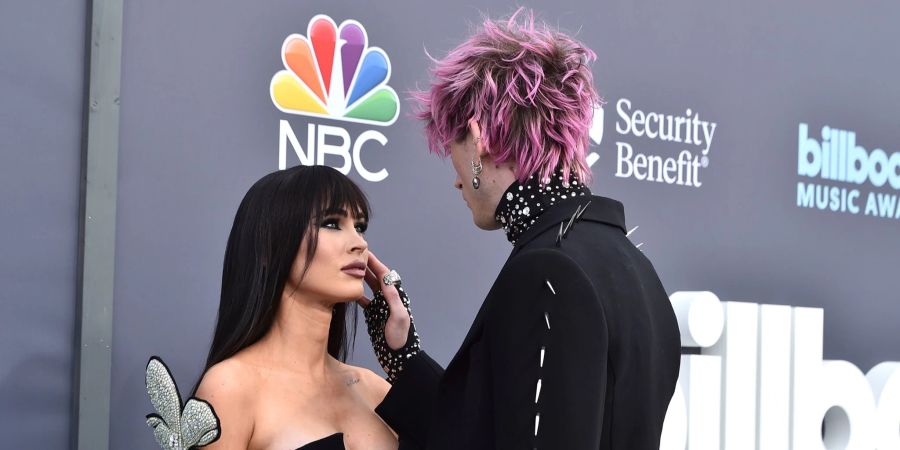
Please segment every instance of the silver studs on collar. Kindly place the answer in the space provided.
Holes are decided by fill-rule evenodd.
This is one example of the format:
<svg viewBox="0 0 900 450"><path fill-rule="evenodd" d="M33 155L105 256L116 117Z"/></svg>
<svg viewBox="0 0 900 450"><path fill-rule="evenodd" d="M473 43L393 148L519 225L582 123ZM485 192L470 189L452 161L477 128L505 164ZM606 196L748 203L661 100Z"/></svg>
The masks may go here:
<svg viewBox="0 0 900 450"><path fill-rule="evenodd" d="M569 183L564 183L562 171L557 171L550 178L541 181L535 174L521 184L514 182L503 195L495 212L495 218L502 226L510 242L515 244L519 237L533 225L538 217L546 210L561 200L590 194L590 190L578 181L575 175L571 174Z"/></svg>

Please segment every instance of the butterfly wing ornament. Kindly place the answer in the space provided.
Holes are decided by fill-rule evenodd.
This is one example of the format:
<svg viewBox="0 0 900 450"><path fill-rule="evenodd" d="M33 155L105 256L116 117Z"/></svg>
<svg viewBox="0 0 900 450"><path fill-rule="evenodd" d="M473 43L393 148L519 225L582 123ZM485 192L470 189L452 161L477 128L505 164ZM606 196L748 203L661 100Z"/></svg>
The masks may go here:
<svg viewBox="0 0 900 450"><path fill-rule="evenodd" d="M150 357L146 370L146 386L149 398L156 412L146 415L146 422L153 430L158 444L165 450L186 450L196 446L203 446L215 441L220 436L220 423L211 405L205 401L192 397L183 405L176 384L168 368L159 357Z"/></svg>

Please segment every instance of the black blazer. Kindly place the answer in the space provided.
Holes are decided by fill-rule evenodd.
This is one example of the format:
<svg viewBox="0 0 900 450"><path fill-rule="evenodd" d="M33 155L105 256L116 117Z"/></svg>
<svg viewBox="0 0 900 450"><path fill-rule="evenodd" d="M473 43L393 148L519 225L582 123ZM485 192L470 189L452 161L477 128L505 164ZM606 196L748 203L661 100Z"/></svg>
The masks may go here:
<svg viewBox="0 0 900 450"><path fill-rule="evenodd" d="M596 449L657 450L666 411L679 373L680 337L674 313L666 293L650 261L626 237L623 204L611 199L596 196L568 198L545 211L518 241L478 313L464 341L445 371L423 352L411 358L376 411L400 436L401 449ZM559 231L588 200L587 208L562 239Z"/></svg>

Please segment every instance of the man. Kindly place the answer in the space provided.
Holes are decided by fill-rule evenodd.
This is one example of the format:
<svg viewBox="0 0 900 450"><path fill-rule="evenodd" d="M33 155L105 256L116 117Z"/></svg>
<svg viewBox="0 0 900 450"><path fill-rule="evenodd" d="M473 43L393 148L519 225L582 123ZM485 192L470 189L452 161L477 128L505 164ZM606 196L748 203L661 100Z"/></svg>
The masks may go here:
<svg viewBox="0 0 900 450"><path fill-rule="evenodd" d="M478 32L435 64L431 89L418 95L431 151L451 158L457 176L454 182L471 211L475 225L484 230L503 228L514 247L459 350L445 371L421 350L398 275L372 256L369 283L376 295L365 311L373 346L393 385L376 411L400 436L400 448L455 449L600 449L657 450L666 410L679 372L680 342L676 319L666 293L650 261L627 240L622 203L592 194L587 186L591 176L585 157L593 108L598 101L587 64L595 55L580 43L527 17L519 22L521 10L506 22L487 20Z"/></svg>

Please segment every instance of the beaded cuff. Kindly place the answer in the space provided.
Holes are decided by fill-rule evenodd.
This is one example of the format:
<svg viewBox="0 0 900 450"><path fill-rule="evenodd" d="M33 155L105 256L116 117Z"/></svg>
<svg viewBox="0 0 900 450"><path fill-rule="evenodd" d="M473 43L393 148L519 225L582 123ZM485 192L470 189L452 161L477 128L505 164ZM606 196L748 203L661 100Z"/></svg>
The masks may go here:
<svg viewBox="0 0 900 450"><path fill-rule="evenodd" d="M381 291L377 292L370 303L364 310L364 315L373 349L378 360L387 375L387 380L392 384L402 371L404 362L422 349L419 337L415 329L414 322L410 309L410 300L402 286L396 286L403 304L410 316L411 323L406 343L401 349L393 350L388 346L385 339L384 330L389 314L389 310L386 298Z"/></svg>

